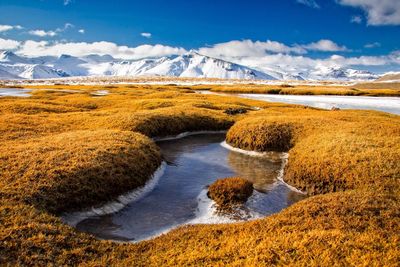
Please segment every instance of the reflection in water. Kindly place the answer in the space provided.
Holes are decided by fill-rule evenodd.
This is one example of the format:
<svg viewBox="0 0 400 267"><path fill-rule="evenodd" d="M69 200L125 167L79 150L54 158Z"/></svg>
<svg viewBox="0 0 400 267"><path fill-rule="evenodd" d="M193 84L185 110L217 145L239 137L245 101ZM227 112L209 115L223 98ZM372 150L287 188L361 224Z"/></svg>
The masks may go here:
<svg viewBox="0 0 400 267"><path fill-rule="evenodd" d="M271 214L280 210L303 198L304 195L292 191L282 183L277 180L277 175L282 165L282 161L279 153L273 154L267 157L253 157L224 149L220 144L225 138L224 134L202 134L204 135L189 136L181 139L158 142L166 161L170 163L167 167L157 186L145 197L135 202L131 203L122 210L114 214L88 218L77 225L78 230L92 233L101 238L119 240L138 240L147 239L185 223L206 223L219 221L226 222L225 218L220 218L218 214L212 212L212 203L204 194L206 187L217 179L232 176L239 176L249 180L254 183L256 189L245 205L242 215L234 218L243 220L250 219Z"/></svg>
<svg viewBox="0 0 400 267"><path fill-rule="evenodd" d="M282 164L282 160L279 153L272 154L267 160L263 157L253 157L240 153L230 152L228 155L228 161L229 165L235 172L239 176L248 180L252 182L255 189L259 191L266 192L272 188L275 184L277 176L280 170Z"/></svg>

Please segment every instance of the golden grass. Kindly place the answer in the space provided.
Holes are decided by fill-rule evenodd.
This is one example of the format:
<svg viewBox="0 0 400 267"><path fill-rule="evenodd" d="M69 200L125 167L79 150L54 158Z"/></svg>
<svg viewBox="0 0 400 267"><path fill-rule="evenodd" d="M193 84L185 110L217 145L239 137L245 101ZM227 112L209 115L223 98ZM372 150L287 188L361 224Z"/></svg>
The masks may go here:
<svg viewBox="0 0 400 267"><path fill-rule="evenodd" d="M228 178L218 179L212 184L208 187L208 197L215 201L218 205L222 208L228 207L246 202L248 198L252 195L253 191L253 187L252 183L245 179L238 177L230 177Z"/></svg>
<svg viewBox="0 0 400 267"><path fill-rule="evenodd" d="M220 85L194 86L193 89L198 90L209 90L214 92L229 93L247 93L270 94L299 95L336 95L359 96L400 96L400 87L399 83L390 84L374 83L367 83L365 84L358 84L349 86L343 85L326 85L288 85L284 84L280 85L270 85L248 84Z"/></svg>
<svg viewBox="0 0 400 267"><path fill-rule="evenodd" d="M33 139L28 142L12 142L0 145L0 162L2 195L7 198L33 205L40 209L49 211L56 214L63 211L79 209L83 206L97 205L110 200L124 193L128 190L144 185L146 181L158 167L161 161L160 151L149 138L137 133L106 130L97 131L73 131L47 137Z"/></svg>
<svg viewBox="0 0 400 267"><path fill-rule="evenodd" d="M120 85L109 89L102 86L60 86L56 89L80 90L79 93L43 91L36 92L28 99L0 98L0 264L16 265L159 266L219 266L223 265L242 266L297 265L306 266L397 266L400 261L400 213L398 206L400 199L399 177L400 171L400 116L370 111L324 111L282 104L277 104L227 97L193 94L189 89L180 89L175 86L130 86ZM144 183L161 162L160 152L150 137L174 134L181 131L227 129L234 123L226 138L231 144L245 149L289 151L289 161L285 170L286 181L315 195L294 205L275 215L251 222L223 225L202 225L182 227L155 239L135 244L123 244L97 240L62 223L56 215L62 212L86 208L109 200ZM229 108L246 108L249 113L231 116L223 112ZM103 97L92 97L91 92L100 89L110 90L110 95ZM262 107L261 111L250 111L253 106Z"/></svg>
<svg viewBox="0 0 400 267"><path fill-rule="evenodd" d="M227 143L244 149L262 151L275 149L274 145L279 145L289 151L289 161L285 170L285 179L295 186L312 194L332 192L363 187L382 186L398 180L400 172L400 121L398 116L381 114L367 111L360 112L354 111L322 111L304 110L300 112L287 112L268 117L269 112L263 111L252 117L241 121L234 125L227 134Z"/></svg>

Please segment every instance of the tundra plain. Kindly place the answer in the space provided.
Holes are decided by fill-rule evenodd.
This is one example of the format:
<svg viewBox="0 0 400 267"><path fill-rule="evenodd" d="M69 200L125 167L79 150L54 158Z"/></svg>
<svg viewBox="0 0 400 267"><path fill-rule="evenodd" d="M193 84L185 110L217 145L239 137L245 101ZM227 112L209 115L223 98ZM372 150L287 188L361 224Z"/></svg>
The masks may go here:
<svg viewBox="0 0 400 267"><path fill-rule="evenodd" d="M234 266L296 265L301 266L397 266L400 261L400 163L400 118L396 115L374 111L346 110L323 110L296 105L271 103L228 96L197 94L195 90L208 90L236 92L271 90L260 85L211 86L205 85L152 85L148 84L82 85L25 85L33 90L30 98L0 97L0 264L8 265L159 266L220 266L228 264ZM130 190L143 186L162 161L162 155L152 138L199 130L228 130L226 142L232 146L246 150L265 151L272 150L289 152L289 157L284 176L287 183L307 192L310 197L274 215L250 222L229 224L184 226L154 239L133 244L99 240L63 223L59 217L63 212L77 211L103 204ZM374 88L358 85L357 90L328 88L329 92L363 92L367 95L399 95L398 88ZM226 114L227 109L245 109L246 113L234 115ZM95 92L107 90L109 94L100 96ZM322 85L316 92L326 93ZM311 88L297 88L303 93ZM283 86L281 90L297 90Z"/></svg>

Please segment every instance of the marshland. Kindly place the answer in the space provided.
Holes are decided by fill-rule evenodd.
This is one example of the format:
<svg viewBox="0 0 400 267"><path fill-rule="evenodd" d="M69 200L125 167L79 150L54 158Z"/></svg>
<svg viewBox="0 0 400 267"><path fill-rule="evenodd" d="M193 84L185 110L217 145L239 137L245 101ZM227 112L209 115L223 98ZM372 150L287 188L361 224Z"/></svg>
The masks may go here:
<svg viewBox="0 0 400 267"><path fill-rule="evenodd" d="M396 266L400 260L399 238L400 234L400 117L394 114L370 110L329 110L297 105L241 98L234 95L199 94L195 91L204 90L243 93L272 93L261 85L216 86L208 85L117 84L57 85L24 85L29 90L28 97L10 96L0 97L0 233L0 263L14 265L115 265L119 266L178 265L260 265L308 265L312 266L353 265L377 265ZM253 183L254 191L246 203L256 194L272 199L261 216L211 224L190 223L199 207L197 196L216 180L237 175ZM91 217L76 227L65 222L65 215L85 211L111 203L123 195L144 187L166 161L168 168L157 183L176 193L157 196L157 185L143 198L128 204L117 213ZM174 210L174 205L181 208L182 202L173 203L175 194L175 200L185 200L190 205L180 217L171 219L168 230L139 242L132 235L120 236L116 232L97 231L104 225L113 227L120 222L141 223L131 234L144 229L150 217L164 228L165 217L149 212L155 209ZM363 95L399 96L399 88L375 88L359 89ZM174 137L183 133L197 131L223 132L162 141L164 137ZM158 196L151 206L144 206L151 197ZM192 184L198 183L189 198L185 193L189 192ZM348 93L355 90L342 88L332 90ZM212 202L204 193L208 206L212 212ZM221 170L216 171L215 164L220 161ZM284 86L283 90L298 90ZM278 179L281 170L283 181ZM127 217L118 221L121 214ZM321 87L314 92L320 94Z"/></svg>

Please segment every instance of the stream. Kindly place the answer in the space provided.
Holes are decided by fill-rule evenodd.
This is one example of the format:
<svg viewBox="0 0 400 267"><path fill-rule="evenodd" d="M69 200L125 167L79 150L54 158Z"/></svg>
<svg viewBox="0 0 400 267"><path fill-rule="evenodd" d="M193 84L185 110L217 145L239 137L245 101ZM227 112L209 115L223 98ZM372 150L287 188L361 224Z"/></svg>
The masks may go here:
<svg viewBox="0 0 400 267"><path fill-rule="evenodd" d="M304 194L292 190L283 182L277 179L283 165L282 153L272 153L258 157L251 156L229 150L221 145L225 138L225 134L199 134L177 139L157 142L161 149L167 164L165 171L152 191L140 199L130 203L118 212L112 214L99 216L92 216L79 222L75 227L81 231L91 233L101 239L108 239L120 241L138 241L152 238L184 224L215 223L226 223L256 219L275 213L306 197ZM207 186L219 178L231 177L229 176L239 176L252 182L255 189L253 194L242 208L233 214L221 214L217 212L214 203L207 196Z"/></svg>

